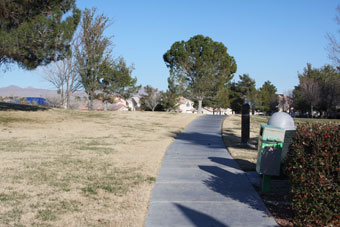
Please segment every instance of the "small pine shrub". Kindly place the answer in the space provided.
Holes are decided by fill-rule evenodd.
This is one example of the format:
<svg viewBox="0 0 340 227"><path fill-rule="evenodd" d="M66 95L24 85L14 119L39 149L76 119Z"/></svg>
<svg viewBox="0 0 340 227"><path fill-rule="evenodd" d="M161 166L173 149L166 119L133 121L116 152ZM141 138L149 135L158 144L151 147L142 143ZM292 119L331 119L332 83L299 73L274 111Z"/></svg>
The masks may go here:
<svg viewBox="0 0 340 227"><path fill-rule="evenodd" d="M284 167L285 174L289 177L291 185L292 208L295 213L295 221L297 226L340 226L340 125L330 124L325 125L319 124L300 124L297 128L296 135L290 147Z"/></svg>

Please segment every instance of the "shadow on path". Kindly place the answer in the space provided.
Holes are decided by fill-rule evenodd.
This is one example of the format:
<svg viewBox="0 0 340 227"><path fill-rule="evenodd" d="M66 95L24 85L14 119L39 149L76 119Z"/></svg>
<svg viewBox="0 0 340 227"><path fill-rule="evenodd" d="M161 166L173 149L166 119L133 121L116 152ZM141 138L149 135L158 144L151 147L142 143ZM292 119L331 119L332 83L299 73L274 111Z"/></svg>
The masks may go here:
<svg viewBox="0 0 340 227"><path fill-rule="evenodd" d="M198 167L203 170L213 175L208 179L202 182L210 189L222 195L235 201L238 201L247 205L254 209L261 211L266 215L270 215L264 205L262 201L258 195L252 187L245 174L243 173L233 173L217 166L202 166L202 165Z"/></svg>
<svg viewBox="0 0 340 227"><path fill-rule="evenodd" d="M179 134L177 133L179 132L171 132L170 136L176 139L176 140L188 143L195 145L202 145L211 148L225 148L221 135L216 133L207 134L203 133L195 132L183 132Z"/></svg>
<svg viewBox="0 0 340 227"><path fill-rule="evenodd" d="M239 159L233 159L233 160L225 158L217 157L209 157L210 160L216 163L227 166L235 168L239 168L239 165L246 166L251 170L255 170L256 168L256 164L253 163L248 161L249 160ZM235 160L238 163L237 165L235 162ZM248 170L243 170L246 171Z"/></svg>
<svg viewBox="0 0 340 227"><path fill-rule="evenodd" d="M216 227L228 227L228 226L224 224L210 216L203 213L189 208L179 204L175 203L175 204L180 211L196 226Z"/></svg>

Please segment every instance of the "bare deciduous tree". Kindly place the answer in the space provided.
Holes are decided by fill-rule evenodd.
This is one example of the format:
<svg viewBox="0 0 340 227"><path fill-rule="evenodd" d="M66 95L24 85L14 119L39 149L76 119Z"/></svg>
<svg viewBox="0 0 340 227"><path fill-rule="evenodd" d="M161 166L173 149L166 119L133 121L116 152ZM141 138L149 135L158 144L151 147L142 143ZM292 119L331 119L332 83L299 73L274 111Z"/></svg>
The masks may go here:
<svg viewBox="0 0 340 227"><path fill-rule="evenodd" d="M73 93L81 88L81 84L79 75L77 71L77 64L74 58L70 57L71 58L64 59L55 63L51 63L51 64L43 68L43 78L50 83L57 89L59 94L61 98L61 104L64 108L68 109L70 107L71 95Z"/></svg>
<svg viewBox="0 0 340 227"><path fill-rule="evenodd" d="M321 87L317 80L311 77L301 77L300 80L300 85L302 94L305 100L309 103L311 112L310 114L312 119L313 115L313 108L320 103L321 99Z"/></svg>
<svg viewBox="0 0 340 227"><path fill-rule="evenodd" d="M278 95L278 107L281 111L286 112L288 111L290 113L293 105L293 101L292 96L293 98L292 90L288 90L290 91L283 92L285 93L283 94Z"/></svg>
<svg viewBox="0 0 340 227"><path fill-rule="evenodd" d="M328 32L327 36L329 40L329 44L327 49L328 51L328 56L334 63L338 68L340 65L340 43L339 41L334 34L329 34ZM340 4L337 8L336 22L340 27ZM340 30L337 31L340 33Z"/></svg>
<svg viewBox="0 0 340 227"><path fill-rule="evenodd" d="M148 85L149 86L144 87L146 94L142 95L141 100L141 106L147 109L154 111L159 104L160 104L161 98L161 93L157 91L159 90L156 88L154 88Z"/></svg>

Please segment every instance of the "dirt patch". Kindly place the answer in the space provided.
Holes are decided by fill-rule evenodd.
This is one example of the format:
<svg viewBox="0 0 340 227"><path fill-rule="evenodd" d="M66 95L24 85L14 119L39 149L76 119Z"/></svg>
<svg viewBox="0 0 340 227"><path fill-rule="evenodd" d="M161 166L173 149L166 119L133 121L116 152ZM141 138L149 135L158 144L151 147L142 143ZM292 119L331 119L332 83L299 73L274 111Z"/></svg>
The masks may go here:
<svg viewBox="0 0 340 227"><path fill-rule="evenodd" d="M33 112L10 111L0 112L0 226L91 226L101 224L108 226L143 226L149 199L164 153L168 145L173 141L174 133L182 130L198 115L186 114L139 112L100 112L50 110Z"/></svg>

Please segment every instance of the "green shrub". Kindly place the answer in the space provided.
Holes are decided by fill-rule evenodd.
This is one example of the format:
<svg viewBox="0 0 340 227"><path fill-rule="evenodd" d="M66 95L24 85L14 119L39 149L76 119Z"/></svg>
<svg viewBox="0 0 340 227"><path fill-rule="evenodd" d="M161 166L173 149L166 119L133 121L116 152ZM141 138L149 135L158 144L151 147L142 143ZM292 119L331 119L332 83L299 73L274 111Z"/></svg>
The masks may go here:
<svg viewBox="0 0 340 227"><path fill-rule="evenodd" d="M292 207L295 213L295 217L296 225L301 226L311 225L314 226L340 226L340 148L340 126L333 124L300 124L297 128L296 135L293 141L285 163L284 170L285 174L289 177L291 185Z"/></svg>

